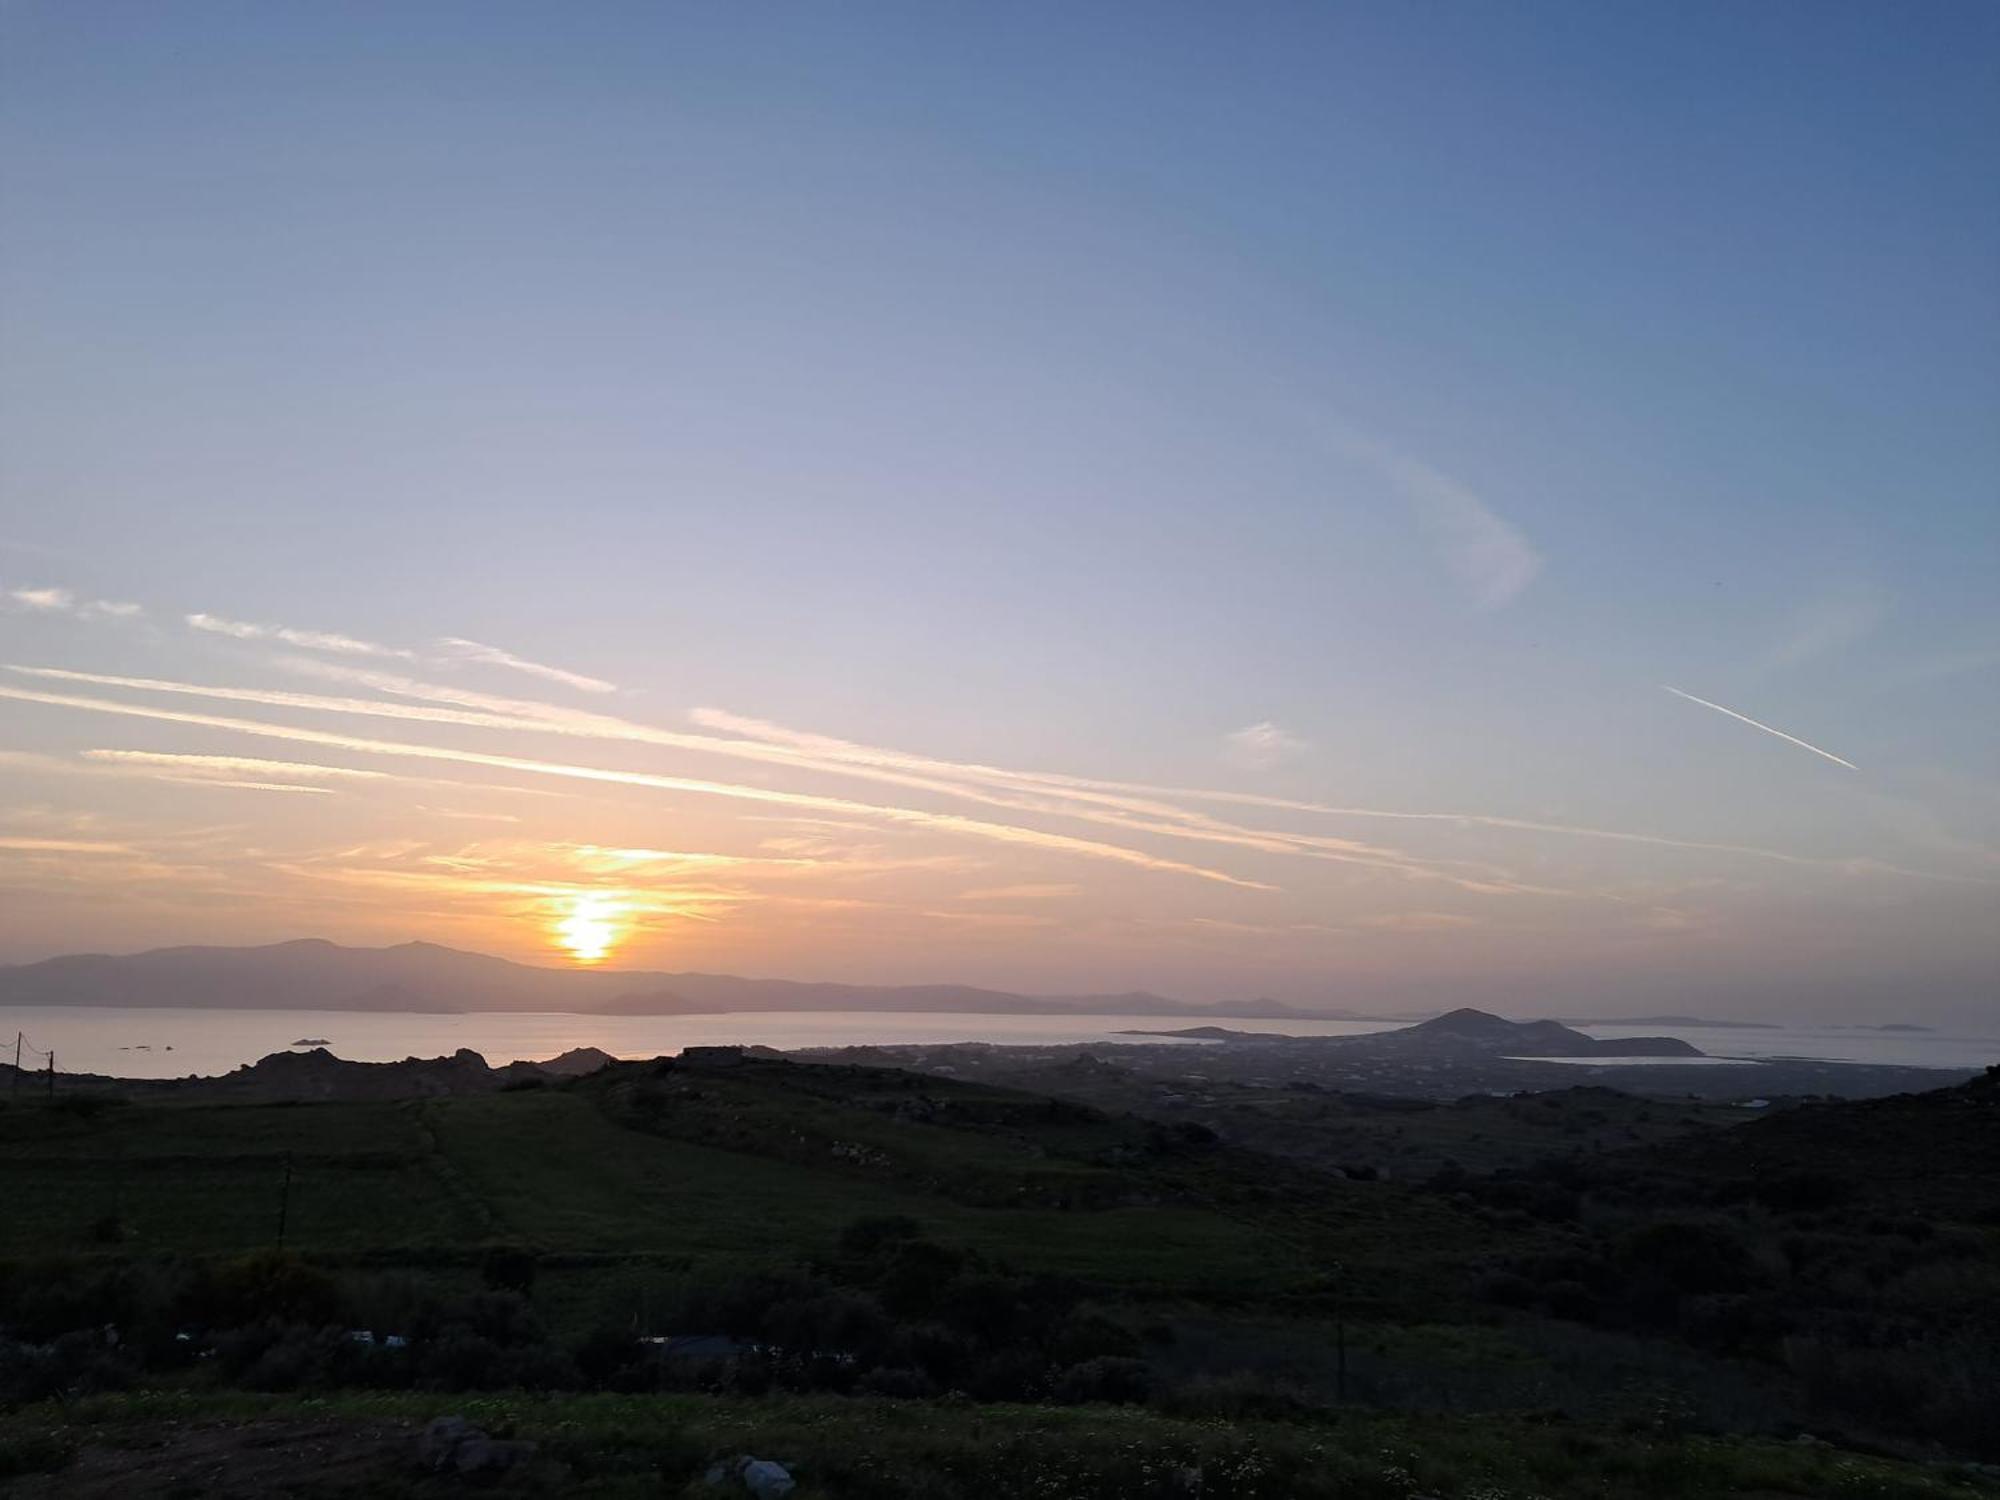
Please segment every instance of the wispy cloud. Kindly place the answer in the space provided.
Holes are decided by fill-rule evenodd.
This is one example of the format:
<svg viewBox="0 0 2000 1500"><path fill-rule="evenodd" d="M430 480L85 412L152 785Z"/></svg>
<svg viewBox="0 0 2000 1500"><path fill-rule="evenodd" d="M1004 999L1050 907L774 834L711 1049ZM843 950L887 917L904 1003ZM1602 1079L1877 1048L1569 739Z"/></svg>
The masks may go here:
<svg viewBox="0 0 2000 1500"><path fill-rule="evenodd" d="M293 783L273 783L224 774L179 768L170 764L176 757L163 757L159 764L143 760L69 760L62 757L29 752L0 750L0 768L36 774L138 779L193 787L321 794L330 794L330 787Z"/></svg>
<svg viewBox="0 0 2000 1500"><path fill-rule="evenodd" d="M489 812L444 807L426 804L415 804L415 811L456 821L488 822L508 824L518 824L521 820L516 814Z"/></svg>
<svg viewBox="0 0 2000 1500"><path fill-rule="evenodd" d="M1268 769L1300 755L1306 748L1305 742L1267 719L1244 727L1224 736L1225 758L1237 765L1254 770Z"/></svg>
<svg viewBox="0 0 2000 1500"><path fill-rule="evenodd" d="M1490 864L1419 857L1393 847L1295 830L1253 827L1210 816L1189 803L1220 803L1309 816L1468 827L1754 858L1801 866L1825 866L1831 861L1773 849L1474 812L1368 808L1192 787L1169 787L948 761L814 734L707 707L692 711L696 722L731 735L687 733L634 723L617 717L419 682L372 669L313 663L316 674L436 702L394 702L264 689L236 688L17 665L8 669L32 677L276 707L475 728L542 733L685 750L823 774L851 776L1024 813L1070 818L1126 832L1369 867L1410 878L1442 880L1474 893L1563 896L1569 892L1520 879Z"/></svg>
<svg viewBox="0 0 2000 1500"><path fill-rule="evenodd" d="M44 613L71 614L88 619L130 619L143 613L141 606L133 603L100 599L92 600L79 599L70 589L54 586L21 587L8 590L3 597L12 609Z"/></svg>
<svg viewBox="0 0 2000 1500"><path fill-rule="evenodd" d="M68 590L57 587L19 587L8 591L7 597L17 605L28 610L56 612L66 612L74 606L74 597Z"/></svg>
<svg viewBox="0 0 2000 1500"><path fill-rule="evenodd" d="M1334 434L1339 447L1377 470L1397 491L1437 549L1444 564L1466 590L1477 608L1484 610L1504 606L1528 587L1542 568L1542 557L1515 526L1502 517L1467 485L1421 461L1346 429Z"/></svg>
<svg viewBox="0 0 2000 1500"><path fill-rule="evenodd" d="M973 889L960 892L956 898L962 901L991 902L1026 901L1058 899L1076 896L1082 893L1082 887L1071 883L1021 883L1010 885Z"/></svg>
<svg viewBox="0 0 2000 1500"><path fill-rule="evenodd" d="M1865 638L1879 626L1889 612L1889 598L1881 589L1872 586L1848 588L1816 599L1791 613L1776 640L1758 661L1766 670L1780 670L1797 666Z"/></svg>
<svg viewBox="0 0 2000 1500"><path fill-rule="evenodd" d="M8 669L37 677L273 706L487 728L545 732L684 749L826 773L860 777L1018 812L1069 818L1126 832L1390 869L1411 877L1464 881L1446 862L1429 862L1355 840L1245 828L1164 803L1097 791L1081 780L935 762L768 727L776 743L665 731L603 715L536 705L517 705L535 716L256 689L237 689L55 669L13 666ZM435 693L449 701L518 704L370 672L356 675L400 693ZM1553 892L1512 883L1489 868L1468 888L1491 894L1506 890ZM1265 882L1237 879L1203 867L1181 866L1232 883L1265 888ZM797 804L818 807L877 806L824 799ZM938 827L948 826L955 814L924 813ZM958 819L977 829L1015 826ZM1040 834L1051 848L1068 835Z"/></svg>
<svg viewBox="0 0 2000 1500"><path fill-rule="evenodd" d="M83 750L83 756L92 761L160 769L187 776L237 777L250 776L284 776L307 780L345 779L386 780L386 773L347 767L246 757L98 748Z"/></svg>
<svg viewBox="0 0 2000 1500"><path fill-rule="evenodd" d="M19 853L50 854L128 855L135 852L129 845L109 842L8 836L0 836L0 850Z"/></svg>
<svg viewBox="0 0 2000 1500"><path fill-rule="evenodd" d="M589 693L606 694L617 691L616 684L565 669L526 659L500 648L461 638L447 637L439 643L448 655L456 659L501 667Z"/></svg>
<svg viewBox="0 0 2000 1500"><path fill-rule="evenodd" d="M237 621L197 611L184 616L186 624L195 630L242 640L277 641L300 648L343 655L412 660L416 658L416 652L360 639L336 632L300 629L288 626Z"/></svg>
<svg viewBox="0 0 2000 1500"><path fill-rule="evenodd" d="M1913 681L1930 681L1961 675L1986 672L2000 667L2000 644L1984 644L1945 649L1913 662L1906 668L1903 675Z"/></svg>
<svg viewBox="0 0 2000 1500"><path fill-rule="evenodd" d="M805 808L868 817L893 823L1006 844L1034 847L1252 889L1270 889L1265 884L1123 846L1030 828L911 808L859 802L849 799L683 777L506 756L440 746L377 740L250 720L161 709L97 699L0 686L0 697L106 714L186 724L349 750L357 753L467 764L531 774Z"/></svg>
<svg viewBox="0 0 2000 1500"><path fill-rule="evenodd" d="M1720 713L1756 729L1808 751L1815 755L1851 770L1860 769L1854 763L1797 737L1729 708L1670 686L1662 685L1665 691L1678 697Z"/></svg>

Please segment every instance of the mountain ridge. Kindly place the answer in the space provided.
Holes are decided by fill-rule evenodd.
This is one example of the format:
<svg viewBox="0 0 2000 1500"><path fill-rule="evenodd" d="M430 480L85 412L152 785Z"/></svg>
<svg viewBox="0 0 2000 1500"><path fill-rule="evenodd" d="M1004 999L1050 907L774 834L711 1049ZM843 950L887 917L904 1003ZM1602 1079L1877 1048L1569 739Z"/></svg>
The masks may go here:
<svg viewBox="0 0 2000 1500"><path fill-rule="evenodd" d="M375 948L345 946L322 938L300 938L258 946L184 945L126 954L74 954L0 968L0 1005L345 1011L445 1014L542 1011L599 1015L678 1015L782 1011L921 1011L1011 1014L1113 1013L1172 1016L1211 1014L1203 1006L1148 993L1036 995L957 984L876 985L760 978L710 973L544 967L418 940ZM1274 1019L1339 1019L1338 1015L1269 1002L1228 1002L1223 1014Z"/></svg>

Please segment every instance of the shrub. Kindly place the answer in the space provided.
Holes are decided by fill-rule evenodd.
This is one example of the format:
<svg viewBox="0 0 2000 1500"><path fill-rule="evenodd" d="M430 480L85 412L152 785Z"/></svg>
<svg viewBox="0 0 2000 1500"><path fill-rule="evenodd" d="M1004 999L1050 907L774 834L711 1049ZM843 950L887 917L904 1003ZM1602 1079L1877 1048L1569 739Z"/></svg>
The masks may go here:
<svg viewBox="0 0 2000 1500"><path fill-rule="evenodd" d="M227 1325L270 1320L317 1326L342 1321L343 1301L340 1289L333 1277L288 1251L268 1250L245 1255L223 1266L214 1278L212 1292L216 1302L210 1322Z"/></svg>
<svg viewBox="0 0 2000 1500"><path fill-rule="evenodd" d="M1062 1371L1053 1384L1052 1393L1056 1400L1068 1403L1101 1402L1119 1404L1139 1404L1147 1400L1155 1386L1155 1373L1151 1365L1141 1359L1118 1356L1109 1356L1089 1360Z"/></svg>
<svg viewBox="0 0 2000 1500"><path fill-rule="evenodd" d="M842 1230L839 1240L839 1249L844 1256L875 1257L890 1245L916 1239L921 1235L921 1226L915 1219L904 1214L856 1218Z"/></svg>
<svg viewBox="0 0 2000 1500"><path fill-rule="evenodd" d="M1629 1235L1620 1247L1620 1260L1637 1273L1657 1277L1675 1293L1715 1293L1741 1290L1753 1280L1754 1265L1746 1247L1727 1227L1707 1222L1670 1220L1646 1226Z"/></svg>
<svg viewBox="0 0 2000 1500"><path fill-rule="evenodd" d="M1185 1382L1157 1392L1151 1404L1167 1414L1183 1418L1232 1422L1251 1420L1297 1421L1312 1417L1322 1409L1294 1388L1265 1377L1243 1371Z"/></svg>
<svg viewBox="0 0 2000 1500"><path fill-rule="evenodd" d="M538 1260L532 1251L513 1246L493 1246L486 1251L481 1262L481 1278L489 1288L526 1295L531 1292L536 1278Z"/></svg>
<svg viewBox="0 0 2000 1500"><path fill-rule="evenodd" d="M67 1466L75 1457L75 1444L68 1439L51 1433L22 1433L0 1438L0 1480L59 1471Z"/></svg>

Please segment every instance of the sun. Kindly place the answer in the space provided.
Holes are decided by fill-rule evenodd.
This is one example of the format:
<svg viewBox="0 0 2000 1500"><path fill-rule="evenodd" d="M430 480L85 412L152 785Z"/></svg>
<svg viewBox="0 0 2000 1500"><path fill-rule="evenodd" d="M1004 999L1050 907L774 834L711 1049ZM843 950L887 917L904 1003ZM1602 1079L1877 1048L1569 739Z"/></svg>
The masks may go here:
<svg viewBox="0 0 2000 1500"><path fill-rule="evenodd" d="M568 950L573 960L580 965L592 965L602 962L625 936L625 928L617 921L621 908L611 897L598 893L579 893L570 899L566 914L553 925L557 942Z"/></svg>

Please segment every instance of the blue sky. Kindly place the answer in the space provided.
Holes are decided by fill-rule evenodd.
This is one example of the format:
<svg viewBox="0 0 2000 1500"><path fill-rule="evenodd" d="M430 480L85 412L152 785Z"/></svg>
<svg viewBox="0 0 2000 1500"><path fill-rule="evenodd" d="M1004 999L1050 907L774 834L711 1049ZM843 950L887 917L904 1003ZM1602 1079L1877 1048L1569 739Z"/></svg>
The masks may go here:
<svg viewBox="0 0 2000 1500"><path fill-rule="evenodd" d="M4 16L0 639L10 664L241 691L441 703L428 684L686 734L703 708L960 768L838 828L782 828L742 797L618 784L512 799L501 768L460 761L473 815L389 774L395 755L39 700L0 697L2 955L327 933L363 942L422 936L547 957L550 912L585 896L621 914L617 961L847 977L1499 1004L1978 1015L1992 1005L2000 873L2000 494L2000 15L1986 5L692 7L24 5ZM1107 831L1040 785L1006 825L1223 873L1241 885L956 827L972 766L1340 807L1345 813L1183 801ZM882 803L844 763L588 737L572 723L555 760ZM272 700L242 710L282 724L546 759L547 731L398 720ZM376 772L289 795L236 785L222 762L120 760L90 753L287 759ZM1187 837L1195 807L1272 837L1365 842L1360 863ZM217 713L216 700L13 674L13 690ZM438 644L469 639L612 686L603 694ZM610 868L580 847L711 856L696 900L687 862ZM1661 688L1718 702L1851 761L1852 771ZM278 628L378 646L376 655L284 639ZM1362 815L1465 812L1489 824Z"/></svg>

